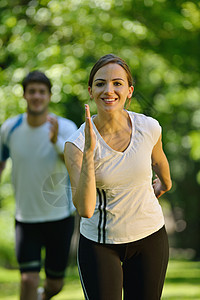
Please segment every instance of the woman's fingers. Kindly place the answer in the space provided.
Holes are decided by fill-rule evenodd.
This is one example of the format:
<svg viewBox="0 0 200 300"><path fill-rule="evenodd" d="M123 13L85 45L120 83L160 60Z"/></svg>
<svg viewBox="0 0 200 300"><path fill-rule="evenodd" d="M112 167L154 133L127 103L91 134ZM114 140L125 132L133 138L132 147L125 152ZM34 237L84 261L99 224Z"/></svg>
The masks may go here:
<svg viewBox="0 0 200 300"><path fill-rule="evenodd" d="M89 105L87 104L85 104L85 116L86 128L86 132L88 135L91 130L92 124L91 125L90 112Z"/></svg>
<svg viewBox="0 0 200 300"><path fill-rule="evenodd" d="M93 152L96 142L96 140L95 135L93 131L93 128L91 120L90 113L89 105L87 104L85 104L85 149L91 149Z"/></svg>
<svg viewBox="0 0 200 300"><path fill-rule="evenodd" d="M87 104L85 104L85 117L86 119L90 119L90 112L89 105Z"/></svg>
<svg viewBox="0 0 200 300"><path fill-rule="evenodd" d="M88 104L85 104L85 115L86 129L90 131L90 135L91 134L93 129L91 121L90 111L89 106Z"/></svg>

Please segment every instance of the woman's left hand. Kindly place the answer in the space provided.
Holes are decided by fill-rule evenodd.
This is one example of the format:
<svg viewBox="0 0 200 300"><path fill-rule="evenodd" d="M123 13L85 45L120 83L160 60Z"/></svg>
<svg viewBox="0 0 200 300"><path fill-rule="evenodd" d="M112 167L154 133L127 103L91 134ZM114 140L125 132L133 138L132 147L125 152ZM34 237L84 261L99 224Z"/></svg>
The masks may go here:
<svg viewBox="0 0 200 300"><path fill-rule="evenodd" d="M92 153L95 148L96 142L96 137L94 132L93 127L91 120L89 105L87 104L85 104L85 144L84 151L86 151L86 153L89 149Z"/></svg>
<svg viewBox="0 0 200 300"><path fill-rule="evenodd" d="M161 181L157 175L156 176L156 177L153 181L153 187L155 195L158 199L160 197L165 193L166 189L163 185Z"/></svg>

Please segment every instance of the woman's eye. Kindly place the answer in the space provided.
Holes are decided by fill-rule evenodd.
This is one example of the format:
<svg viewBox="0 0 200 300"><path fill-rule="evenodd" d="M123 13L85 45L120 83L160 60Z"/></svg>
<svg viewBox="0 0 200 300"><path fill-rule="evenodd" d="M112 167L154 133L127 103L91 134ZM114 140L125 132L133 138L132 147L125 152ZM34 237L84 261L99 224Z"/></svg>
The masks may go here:
<svg viewBox="0 0 200 300"><path fill-rule="evenodd" d="M97 85L95 86L99 87L103 86L104 83L102 82L100 82L95 84Z"/></svg>
<svg viewBox="0 0 200 300"><path fill-rule="evenodd" d="M122 84L119 82L114 82L115 87L116 86L120 86Z"/></svg>

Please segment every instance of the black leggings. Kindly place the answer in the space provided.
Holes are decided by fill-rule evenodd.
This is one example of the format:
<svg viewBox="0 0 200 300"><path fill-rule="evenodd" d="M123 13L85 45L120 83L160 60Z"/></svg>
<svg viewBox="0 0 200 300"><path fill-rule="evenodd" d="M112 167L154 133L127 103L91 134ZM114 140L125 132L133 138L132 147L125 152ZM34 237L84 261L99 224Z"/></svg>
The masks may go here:
<svg viewBox="0 0 200 300"><path fill-rule="evenodd" d="M122 287L124 294L124 300L160 300L165 278L169 255L169 251L168 240L165 228L165 226L158 231L147 237L138 241L122 244L102 244L89 240L81 235L80 237L78 253L78 261L79 273L85 297L85 299L94 300L122 300Z"/></svg>

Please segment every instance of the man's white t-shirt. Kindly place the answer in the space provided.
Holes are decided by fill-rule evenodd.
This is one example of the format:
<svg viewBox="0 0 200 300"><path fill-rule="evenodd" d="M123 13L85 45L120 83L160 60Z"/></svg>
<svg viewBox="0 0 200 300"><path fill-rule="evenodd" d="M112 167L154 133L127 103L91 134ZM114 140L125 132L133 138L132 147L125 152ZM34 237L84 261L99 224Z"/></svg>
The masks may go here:
<svg viewBox="0 0 200 300"><path fill-rule="evenodd" d="M81 224L80 231L82 235L91 240L101 243L125 243L135 241L144 238L160 229L164 224L164 219L161 207L154 193L152 185L152 175L151 156L154 145L156 144L161 133L161 128L158 122L154 119L138 113L128 112L132 125L132 134L129 146L124 152L119 152L112 149L103 139L92 121L95 134L96 134L96 144L94 152L95 175L96 179L97 195L95 211L91 218L81 218ZM83 152L85 139L84 132L85 123L66 141L72 143Z"/></svg>
<svg viewBox="0 0 200 300"><path fill-rule="evenodd" d="M0 161L5 161L9 156L12 160L12 180L14 187L16 202L16 220L30 223L52 221L62 219L72 214L75 209L72 203L71 187L68 173L64 163L59 156L63 151L66 139L77 130L75 123L61 117L57 117L59 128L57 144L51 143L49 137L50 125L49 121L38 127L31 127L27 122L27 113L9 119L1 126Z"/></svg>

